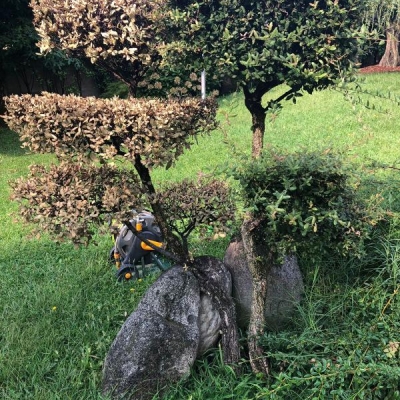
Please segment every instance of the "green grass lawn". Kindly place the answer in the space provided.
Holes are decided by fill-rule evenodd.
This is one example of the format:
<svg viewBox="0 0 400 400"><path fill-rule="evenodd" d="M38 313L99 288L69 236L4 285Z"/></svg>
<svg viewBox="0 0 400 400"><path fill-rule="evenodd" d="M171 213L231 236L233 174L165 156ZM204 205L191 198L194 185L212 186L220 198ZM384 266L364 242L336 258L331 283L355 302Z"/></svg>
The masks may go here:
<svg viewBox="0 0 400 400"><path fill-rule="evenodd" d="M354 104L345 100L343 94L333 90L323 90L310 95L306 93L294 104L290 101L285 102L279 114L268 116L265 140L265 145L288 150L295 150L301 148L314 149L330 148L344 151L353 159L362 163L373 160L394 164L400 160L400 155L397 150L400 146L400 140L398 119L399 115L399 107L396 103L385 100L369 98L370 103L380 107L377 111L367 109L360 104ZM223 98L220 102L219 118L222 128L209 136L198 138L198 144L180 158L174 169L156 171L155 175L156 179L164 179L179 180L184 177L192 176L198 171L212 172L217 166L232 162L236 153L250 154L251 145L251 118L244 106L242 94L238 93ZM399 77L395 74L366 75L363 88L370 91L390 92L394 95L400 96ZM278 88L268 97L273 98L278 96L282 89Z"/></svg>
<svg viewBox="0 0 400 400"><path fill-rule="evenodd" d="M99 389L102 362L111 343L126 317L131 313L153 277L139 282L116 283L113 268L107 261L111 238L99 236L96 245L78 249L69 244L56 244L44 234L39 238L29 236L30 229L16 221L17 207L10 199L8 181L26 175L30 164L52 162L53 156L29 154L20 148L17 135L0 126L0 399L10 400L23 399L102 399ZM302 259L307 287L306 298L293 329L279 334L270 333L263 339L274 366L274 374L266 381L249 373L247 362L243 361L244 375L239 378L219 361L218 351L214 360L200 360L191 375L183 384L175 386L165 395L166 399L338 399L358 399L366 388L374 388L374 399L397 399L400 394L393 389L385 394L379 386L379 378L394 387L399 375L399 352L394 351L393 357L387 357L390 344L400 342L399 329L400 320L399 301L396 290L400 289L400 259L399 230L394 223L387 238L379 238L373 253L376 258L348 264L343 260L327 260L313 266ZM344 100L342 94L331 89L298 98L297 105L287 101L279 115L269 116L265 145L288 150L329 148L344 151L352 161L364 166L376 161L397 166L400 158L400 107L384 100L377 101L384 109L380 111L371 111ZM198 172L218 173L219 169L234 162L238 154L249 154L251 145L250 116L245 108L240 93L221 99L219 115L221 129L198 140L171 169L153 171L156 182L194 178ZM400 94L400 77L397 73L366 76L365 88ZM216 242L193 243L194 253L223 256L227 240ZM350 271L364 271L369 262L380 269L372 284L368 278ZM342 370L332 361L333 353L343 366ZM317 358L311 369L308 361Z"/></svg>

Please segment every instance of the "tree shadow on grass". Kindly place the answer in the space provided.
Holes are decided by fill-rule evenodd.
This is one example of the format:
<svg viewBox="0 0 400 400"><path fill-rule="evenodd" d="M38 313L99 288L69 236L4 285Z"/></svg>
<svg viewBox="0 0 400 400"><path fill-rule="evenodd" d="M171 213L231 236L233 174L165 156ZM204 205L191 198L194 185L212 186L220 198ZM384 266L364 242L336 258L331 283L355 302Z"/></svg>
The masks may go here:
<svg viewBox="0 0 400 400"><path fill-rule="evenodd" d="M0 123L0 154L11 156L23 156L27 154L25 149L21 148L21 143L18 134L10 130L2 123Z"/></svg>

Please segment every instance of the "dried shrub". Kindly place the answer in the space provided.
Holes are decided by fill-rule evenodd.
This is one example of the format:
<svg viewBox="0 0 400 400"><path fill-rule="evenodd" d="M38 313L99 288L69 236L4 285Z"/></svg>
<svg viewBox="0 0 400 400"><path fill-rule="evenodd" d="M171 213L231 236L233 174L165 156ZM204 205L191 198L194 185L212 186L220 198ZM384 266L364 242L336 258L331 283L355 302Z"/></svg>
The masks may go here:
<svg viewBox="0 0 400 400"><path fill-rule="evenodd" d="M157 193L158 200L166 211L169 225L172 231L178 234L187 250L187 239L191 232L197 227L212 227L219 232L223 232L227 230L227 224L235 219L235 206L232 200L229 188L226 183L215 179L211 179L203 176L196 181L184 180L182 182L165 184Z"/></svg>
<svg viewBox="0 0 400 400"><path fill-rule="evenodd" d="M67 163L48 167L40 166L31 166L28 178L22 178L12 183L13 193L13 199L20 203L20 214L25 221L35 223L36 232L48 231L55 240L69 239L76 244L86 244L93 236L96 230L96 225L103 224L107 221L110 215L122 221L127 217L127 212L133 208L143 207L144 201L140 188L140 184L133 174L129 174L109 165L83 167L77 164Z"/></svg>
<svg viewBox="0 0 400 400"><path fill-rule="evenodd" d="M104 67L112 72L131 86L135 86L147 69L161 59L157 47L162 43L156 38L157 30L155 24L158 18L158 11L162 2L157 0L137 0L133 2L129 0L32 0L30 4L33 10L35 27L41 39L39 45L41 52L47 52L53 48L58 48L72 52L77 56L88 58L92 62Z"/></svg>
<svg viewBox="0 0 400 400"><path fill-rule="evenodd" d="M83 98L72 95L66 96L50 93L44 93L39 96L24 95L5 97L7 112L5 119L11 130L19 132L24 147L28 147L33 152L53 152L60 158L75 156L79 158L95 155L107 161L118 155L123 155L134 161L136 155L140 155L143 163L146 167L163 166L169 167L190 145L190 138L202 132L208 132L215 128L216 102L212 99L203 100L197 99L172 100L150 99L107 99Z"/></svg>

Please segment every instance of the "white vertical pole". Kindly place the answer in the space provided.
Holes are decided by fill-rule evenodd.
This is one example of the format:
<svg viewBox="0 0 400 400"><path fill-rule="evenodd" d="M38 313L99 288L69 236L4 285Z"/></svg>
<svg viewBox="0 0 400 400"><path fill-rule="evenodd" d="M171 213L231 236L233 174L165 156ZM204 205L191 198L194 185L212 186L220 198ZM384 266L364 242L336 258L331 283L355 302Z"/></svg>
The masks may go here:
<svg viewBox="0 0 400 400"><path fill-rule="evenodd" d="M206 97L206 73L204 69L201 73L201 97L203 101Z"/></svg>

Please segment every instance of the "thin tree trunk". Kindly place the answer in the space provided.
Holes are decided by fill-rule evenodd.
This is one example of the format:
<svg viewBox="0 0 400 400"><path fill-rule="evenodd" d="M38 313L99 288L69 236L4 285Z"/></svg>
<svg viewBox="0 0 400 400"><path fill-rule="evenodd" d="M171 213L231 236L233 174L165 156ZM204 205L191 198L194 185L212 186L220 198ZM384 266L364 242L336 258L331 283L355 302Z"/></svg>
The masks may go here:
<svg viewBox="0 0 400 400"><path fill-rule="evenodd" d="M245 252L248 264L253 280L253 288L250 321L248 331L248 341L250 362L253 372L269 375L269 363L262 347L259 343L259 339L264 332L266 319L265 318L265 310L267 291L267 279L273 264L273 253L263 245L262 241L257 233L260 229L260 221L254 220L253 216L249 215L242 225L241 232Z"/></svg>
<svg viewBox="0 0 400 400"><path fill-rule="evenodd" d="M136 155L135 158L134 166L139 176L144 188L144 192L148 194L148 200L151 206L158 225L164 238L168 245L171 252L176 254L180 258L182 263L187 262L189 256L187 252L185 252L184 247L178 238L174 234L166 222L165 212L162 206L156 198L155 191L148 168L141 161L140 155Z"/></svg>
<svg viewBox="0 0 400 400"><path fill-rule="evenodd" d="M397 27L391 26L393 27L388 28L386 32L386 47L385 52L382 58L379 63L379 66L388 67L395 67L399 65L399 38L400 32Z"/></svg>
<svg viewBox="0 0 400 400"><path fill-rule="evenodd" d="M244 88L245 104L247 108L251 114L252 120L252 130L253 134L252 139L252 158L259 158L263 150L265 129L266 111L262 104L262 94L257 92L251 92L246 88Z"/></svg>
<svg viewBox="0 0 400 400"><path fill-rule="evenodd" d="M265 308L267 292L267 281L268 271L272 266L266 265L263 255L266 249L260 246L260 238L255 237L259 225L259 221L255 220L253 215L249 214L242 225L241 232L243 243L248 265L253 281L253 289L252 296L251 313L248 331L248 342L250 363L254 373L261 373L265 375L269 375L269 364L262 347L259 343L259 339L264 332L265 326ZM246 87L244 88L245 104L251 114L252 120L252 157L256 159L260 157L263 151L266 115L266 111L262 104L262 97L266 90L264 87L262 90L252 92Z"/></svg>

